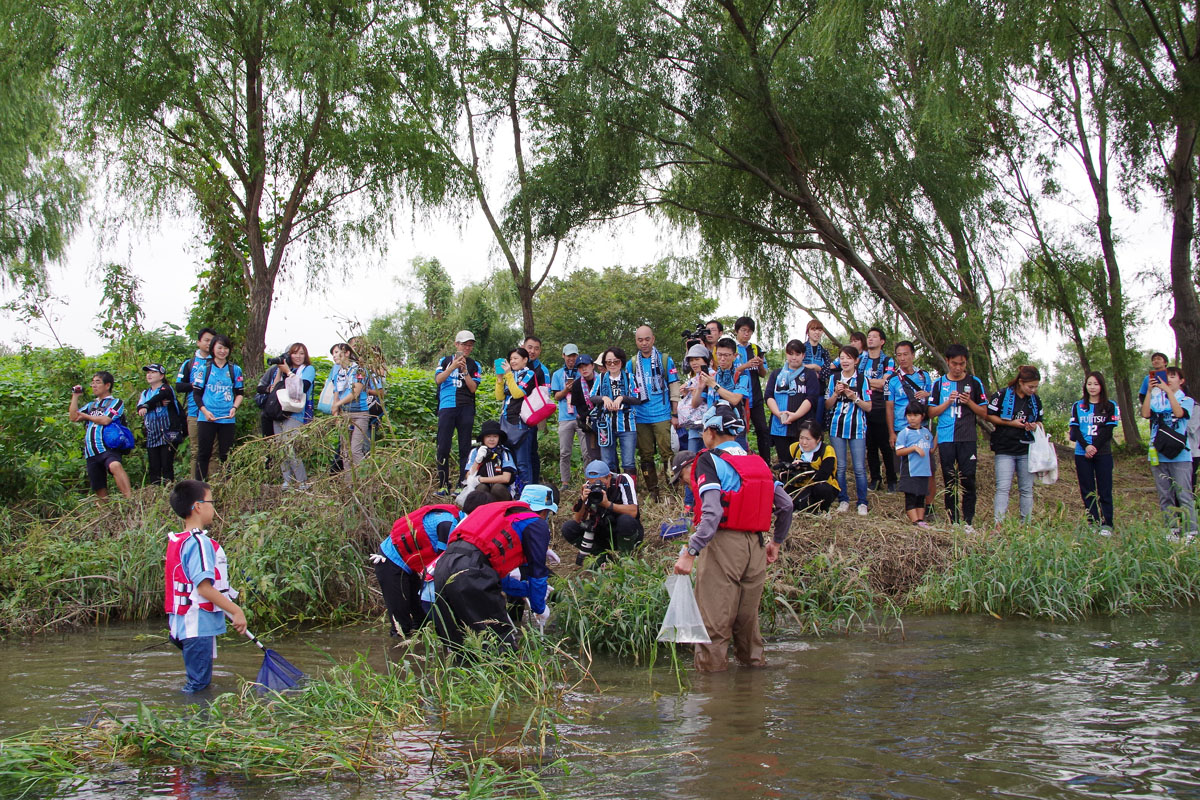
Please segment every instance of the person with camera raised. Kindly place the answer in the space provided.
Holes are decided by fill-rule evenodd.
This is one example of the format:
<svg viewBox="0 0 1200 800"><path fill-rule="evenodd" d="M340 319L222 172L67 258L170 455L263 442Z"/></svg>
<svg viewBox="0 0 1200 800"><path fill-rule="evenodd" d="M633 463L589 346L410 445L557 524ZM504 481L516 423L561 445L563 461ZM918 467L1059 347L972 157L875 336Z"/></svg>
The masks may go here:
<svg viewBox="0 0 1200 800"><path fill-rule="evenodd" d="M481 365L470 357L475 345L475 335L467 330L459 330L455 338L455 355L445 356L439 361L435 376L438 397L436 451L439 491L448 495L451 484L449 465L452 439L457 434L458 469L454 482L455 486L464 478L467 468L476 411L476 394L482 375Z"/></svg>
<svg viewBox="0 0 1200 800"><path fill-rule="evenodd" d="M73 386L69 408L70 421L85 423L84 453L89 486L101 500L108 496L107 483L108 475L112 475L118 490L125 497L131 496L131 482L121 462L121 453L106 446L103 434L104 427L116 421L124 422L124 403L112 394L114 378L109 371L99 371L93 375L90 385L94 398L80 408L79 401L83 393L83 387L79 385Z"/></svg>
<svg viewBox="0 0 1200 800"><path fill-rule="evenodd" d="M586 480L573 507L574 518L564 523L562 530L563 538L579 549L578 564L588 555L602 556L611 551L630 553L643 541L644 531L640 518L634 479L626 473L613 474L607 463L601 460L594 460L585 467Z"/></svg>
<svg viewBox="0 0 1200 800"><path fill-rule="evenodd" d="M735 361L737 354L737 345L733 339L726 337L717 342L715 350L716 370L709 373L700 373L699 377L703 388L702 398L708 409L723 401L745 422L745 415L743 411L745 400L751 393L749 376L743 372L739 375L735 369ZM738 443L744 448L748 449L745 424L737 436ZM701 405L700 400L694 396L692 402L695 407Z"/></svg>

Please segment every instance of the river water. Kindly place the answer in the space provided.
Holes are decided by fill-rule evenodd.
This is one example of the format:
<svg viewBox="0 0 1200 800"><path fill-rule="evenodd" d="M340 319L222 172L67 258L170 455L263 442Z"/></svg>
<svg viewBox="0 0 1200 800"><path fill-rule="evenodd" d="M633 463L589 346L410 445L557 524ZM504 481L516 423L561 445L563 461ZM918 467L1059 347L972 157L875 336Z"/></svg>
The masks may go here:
<svg viewBox="0 0 1200 800"><path fill-rule="evenodd" d="M609 662L594 665L594 679L569 694L570 720L558 726L572 770L542 776L550 796L567 798L841 798L1096 797L1200 799L1200 610L1062 624L953 616L910 618L901 633L823 638L780 637L768 643L769 668L690 677L690 687L681 694L669 670L633 669ZM87 722L101 702L128 709L139 699L162 703L178 702L180 660L173 647L150 647L158 627L119 626L0 646L0 737L42 726ZM217 777L170 767L118 768L65 796L83 798L362 798L454 796L461 785L428 783L413 787L380 780L288 783ZM320 632L275 643L274 647L307 672L366 650L372 663L383 666L385 641L372 630ZM237 676L253 677L261 658L252 646L226 646L218 657L217 689L236 688Z"/></svg>

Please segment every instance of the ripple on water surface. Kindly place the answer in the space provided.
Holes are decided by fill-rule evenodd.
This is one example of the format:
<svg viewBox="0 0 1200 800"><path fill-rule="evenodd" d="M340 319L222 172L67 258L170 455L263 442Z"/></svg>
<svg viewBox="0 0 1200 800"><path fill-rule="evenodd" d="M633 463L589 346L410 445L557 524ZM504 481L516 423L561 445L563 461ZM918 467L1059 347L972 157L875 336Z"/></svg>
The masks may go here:
<svg viewBox="0 0 1200 800"><path fill-rule="evenodd" d="M1064 626L976 617L921 618L907 621L905 636L786 639L769 643L770 668L691 677L690 691L679 695L673 675L661 665L652 673L608 663L595 665L599 694L586 683L567 695L573 718L558 729L575 768L569 776L546 774L546 789L555 798L841 798L1096 797L1200 799L1200 642L1197 612L1171 612L1123 619L1097 619ZM89 717L102 701L132 706L137 699L174 702L179 678L179 654L165 647L142 651L148 627L116 627L27 643L0 644L0 733L7 735L41 724L67 724ZM304 784L216 778L180 768L119 769L90 783L76 797L384 798L397 796L398 785L377 779ZM334 632L280 642L277 648L307 672L370 647L373 661L382 661L381 638L369 632ZM225 647L219 659L218 686L234 688L237 675L252 677L260 660L252 647ZM404 796L453 796L458 789L427 785Z"/></svg>

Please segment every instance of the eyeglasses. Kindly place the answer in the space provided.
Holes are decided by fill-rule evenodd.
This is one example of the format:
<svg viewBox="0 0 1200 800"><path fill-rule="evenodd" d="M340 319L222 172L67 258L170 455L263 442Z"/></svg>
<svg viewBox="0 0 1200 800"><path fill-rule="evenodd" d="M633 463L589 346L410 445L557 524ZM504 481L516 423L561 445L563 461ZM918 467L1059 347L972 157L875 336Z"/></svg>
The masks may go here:
<svg viewBox="0 0 1200 800"><path fill-rule="evenodd" d="M216 502L214 500L206 499L207 500L203 500L195 501L194 505L196 504L200 504L205 503L212 504Z"/></svg>

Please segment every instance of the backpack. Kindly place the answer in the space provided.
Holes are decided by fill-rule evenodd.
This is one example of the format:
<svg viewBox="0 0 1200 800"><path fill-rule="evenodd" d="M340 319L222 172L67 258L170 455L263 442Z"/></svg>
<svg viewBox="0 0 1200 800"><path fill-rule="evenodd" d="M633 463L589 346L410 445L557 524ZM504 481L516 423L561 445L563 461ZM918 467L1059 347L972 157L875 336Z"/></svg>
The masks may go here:
<svg viewBox="0 0 1200 800"><path fill-rule="evenodd" d="M112 420L108 425L102 426L101 437L106 449L123 454L131 452L135 446L134 433L123 423L123 416ZM99 409L103 410L102 404Z"/></svg>
<svg viewBox="0 0 1200 800"><path fill-rule="evenodd" d="M168 428L165 435L168 442L173 445L179 445L188 435L185 417L177 396L169 386L171 398L166 405L168 416Z"/></svg>

